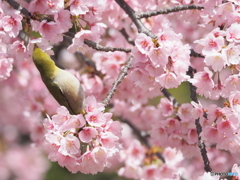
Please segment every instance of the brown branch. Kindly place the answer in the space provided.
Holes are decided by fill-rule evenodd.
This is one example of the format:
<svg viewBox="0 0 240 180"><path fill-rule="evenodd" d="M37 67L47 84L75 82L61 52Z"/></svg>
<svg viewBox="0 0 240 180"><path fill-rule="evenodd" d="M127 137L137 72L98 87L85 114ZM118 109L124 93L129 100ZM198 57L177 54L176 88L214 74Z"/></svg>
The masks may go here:
<svg viewBox="0 0 240 180"><path fill-rule="evenodd" d="M175 12L177 12L185 10L191 10L195 9L199 10L204 9L204 7L198 6L194 4L191 4L187 5L179 5L174 7L163 9L158 10L154 11L139 12L135 13L137 19L146 18L162 14L167 14Z"/></svg>
<svg viewBox="0 0 240 180"><path fill-rule="evenodd" d="M115 0L116 2L128 15L136 26L138 30L139 33L143 33L154 39L158 38L155 36L157 35L155 35L149 30L144 26L140 19L137 19L136 16L135 11L123 0Z"/></svg>
<svg viewBox="0 0 240 180"><path fill-rule="evenodd" d="M140 141L144 144L145 144L150 150L151 146L146 138L147 137L142 136L141 131L128 120L124 119L123 120L120 116L119 118L121 121L122 122L127 124L133 131ZM156 154L160 160L161 159L165 164L165 160L163 156L161 155L163 154L157 153Z"/></svg>
<svg viewBox="0 0 240 180"><path fill-rule="evenodd" d="M95 62L94 62L86 57L86 56L79 51L78 52L77 50L75 54L77 58L82 60L87 66L93 69L93 73L99 76L100 76L104 75L99 71L98 71L96 67Z"/></svg>
<svg viewBox="0 0 240 180"><path fill-rule="evenodd" d="M202 131L202 128L198 117L198 119L195 120L196 129L198 136L198 146L200 150L204 164L204 168L206 172L211 172L212 170L210 166L210 162L207 155L206 145L205 144L202 140L200 135ZM194 102L198 103L197 95L196 91L196 87L194 86L190 83L188 84L190 84L190 88L191 98ZM193 77L193 76L196 71L196 70L191 67L190 67L188 72L188 76L189 74L192 79Z"/></svg>
<svg viewBox="0 0 240 180"><path fill-rule="evenodd" d="M135 42L131 39L124 28L123 27L120 31L127 41L128 43L134 46L135 46Z"/></svg>
<svg viewBox="0 0 240 180"><path fill-rule="evenodd" d="M101 45L99 45L99 44L87 39L84 39L84 43L90 47L99 51L103 51L107 52L112 51L110 52L118 51L122 51L127 53L131 52L131 49L121 48L122 47L117 48L113 47L105 47Z"/></svg>
<svg viewBox="0 0 240 180"><path fill-rule="evenodd" d="M166 89L164 87L161 91L166 98L171 101L172 101L173 105L176 106L178 105L178 103L175 98L170 94L172 93L168 93L170 92Z"/></svg>
<svg viewBox="0 0 240 180"><path fill-rule="evenodd" d="M15 9L20 11L26 18L30 19L34 19L30 12L26 9L22 7L21 7L19 3L13 0L4 0L2 1L6 1L9 5Z"/></svg>
<svg viewBox="0 0 240 180"><path fill-rule="evenodd" d="M108 93L106 97L102 102L106 106L108 105L115 92L117 89L117 87L122 81L127 74L129 69L130 69L132 61L133 61L133 56L130 56L130 57L125 66L122 70L115 82L114 82L112 87L110 91Z"/></svg>
<svg viewBox="0 0 240 180"><path fill-rule="evenodd" d="M196 52L192 49L190 49L191 53L190 51L190 56L195 57L205 58L205 56L203 56L203 55Z"/></svg>

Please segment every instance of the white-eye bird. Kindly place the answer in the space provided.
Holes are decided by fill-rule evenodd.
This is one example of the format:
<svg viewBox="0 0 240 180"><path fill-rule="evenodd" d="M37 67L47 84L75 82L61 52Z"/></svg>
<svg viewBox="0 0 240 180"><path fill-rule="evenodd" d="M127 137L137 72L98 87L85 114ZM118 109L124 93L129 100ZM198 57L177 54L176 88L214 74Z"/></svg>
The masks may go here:
<svg viewBox="0 0 240 180"><path fill-rule="evenodd" d="M48 54L39 48L35 47L32 55L34 63L39 71L41 75L42 80L52 95L57 101L59 104L64 106L68 109L71 114L78 114L83 112L84 104L85 97L83 89L79 81L74 75L67 71L59 68L56 66L54 62Z"/></svg>

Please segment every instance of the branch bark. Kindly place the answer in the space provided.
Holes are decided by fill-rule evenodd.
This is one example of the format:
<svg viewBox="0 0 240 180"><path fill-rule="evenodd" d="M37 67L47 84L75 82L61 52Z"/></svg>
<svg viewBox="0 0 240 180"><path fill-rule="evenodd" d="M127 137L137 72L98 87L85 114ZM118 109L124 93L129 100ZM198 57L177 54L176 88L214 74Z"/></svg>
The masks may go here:
<svg viewBox="0 0 240 180"><path fill-rule="evenodd" d="M137 18L137 19L146 18L162 14L167 14L171 13L176 12L187 10L195 10L195 9L199 10L204 9L204 7L198 6L194 4L191 4L187 5L181 5L169 8L162 9L154 11L139 12L135 13Z"/></svg>
<svg viewBox="0 0 240 180"><path fill-rule="evenodd" d="M130 57L125 66L122 70L115 82L114 82L112 87L108 93L106 97L102 102L106 106L108 105L116 90L117 90L117 86L120 84L127 74L129 69L130 69L132 61L133 61L133 56L130 56Z"/></svg>
<svg viewBox="0 0 240 180"><path fill-rule="evenodd" d="M155 35L143 25L140 19L137 19L135 12L124 0L115 0L116 2L128 15L136 26L138 30L139 33L144 33L150 37L154 39L155 39L158 37Z"/></svg>
<svg viewBox="0 0 240 180"><path fill-rule="evenodd" d="M207 155L206 145L205 144L202 140L200 135L202 131L202 127L199 120L200 120L199 118L195 120L196 129L198 136L198 146L200 150L204 164L204 168L206 172L211 172L212 170L210 166L210 162ZM190 88L191 98L194 102L198 103L197 95L196 91L196 87L194 86L190 83L189 82ZM188 70L188 74L189 74L192 79L193 77L195 71L196 70L190 67L189 72Z"/></svg>

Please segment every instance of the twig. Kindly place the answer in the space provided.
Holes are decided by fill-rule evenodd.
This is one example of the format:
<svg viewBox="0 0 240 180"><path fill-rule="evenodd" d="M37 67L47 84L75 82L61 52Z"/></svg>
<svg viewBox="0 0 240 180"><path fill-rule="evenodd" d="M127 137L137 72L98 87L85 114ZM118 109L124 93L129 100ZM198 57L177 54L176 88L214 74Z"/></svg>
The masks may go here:
<svg viewBox="0 0 240 180"><path fill-rule="evenodd" d="M172 101L174 106L177 106L178 104L176 100L171 94L172 93L168 93L170 92L166 89L164 87L161 91L166 98L171 101Z"/></svg>
<svg viewBox="0 0 240 180"><path fill-rule="evenodd" d="M112 87L110 91L108 93L106 97L102 102L106 106L108 105L112 97L117 89L117 87L122 81L127 74L127 73L130 68L131 64L133 60L133 56L130 56L130 57L125 66L122 70L115 82L114 82Z"/></svg>
<svg viewBox="0 0 240 180"><path fill-rule="evenodd" d="M196 52L192 49L189 51L191 51L190 54L190 56L195 57L205 58L206 57Z"/></svg>
<svg viewBox="0 0 240 180"><path fill-rule="evenodd" d="M15 9L20 11L26 18L30 19L34 19L30 12L26 9L22 7L21 7L19 3L13 0L4 0L2 1L6 1L9 5Z"/></svg>
<svg viewBox="0 0 240 180"><path fill-rule="evenodd" d="M134 10L123 0L115 0L118 5L119 3L119 5L128 15L136 26L138 30L139 33L144 33L150 37L154 39L155 39L158 37L155 35L142 24L141 20L136 18L136 15Z"/></svg>
<svg viewBox="0 0 240 180"><path fill-rule="evenodd" d="M198 6L194 4L191 4L187 5L179 5L174 7L163 9L158 10L154 11L138 12L135 13L137 19L146 18L153 16L159 15L162 14L167 14L180 11L187 10L197 9L198 10L204 9L204 7Z"/></svg>
<svg viewBox="0 0 240 180"><path fill-rule="evenodd" d="M107 52L112 51L110 52L118 51L122 51L127 53L131 52L131 49L121 48L109 47L105 47L87 39L84 39L84 43L88 45L88 46L93 48L94 49L98 50L99 51L103 51Z"/></svg>
<svg viewBox="0 0 240 180"><path fill-rule="evenodd" d="M206 145L205 144L202 140L200 135L202 131L202 128L198 117L198 119L195 120L196 129L198 136L198 146L200 150L204 163L204 168L206 172L211 172L212 170L210 166L210 162L207 155ZM190 91L191 95L190 95L192 100L197 103L198 103L196 89L196 87L191 84L192 83L188 83L190 84ZM192 79L193 77L193 75L196 70L191 67L190 67L188 72L188 76L189 74Z"/></svg>
<svg viewBox="0 0 240 180"><path fill-rule="evenodd" d="M135 44L135 43L129 36L124 28L123 27L120 31L127 41L128 43L134 46Z"/></svg>
<svg viewBox="0 0 240 180"><path fill-rule="evenodd" d="M101 76L103 74L101 72L97 70L95 63L89 59L79 51L76 51L75 55L77 55L75 56L80 58L77 58L83 60L86 65L90 67L94 70L94 74L99 75L97 76Z"/></svg>
<svg viewBox="0 0 240 180"><path fill-rule="evenodd" d="M204 168L206 172L211 172L212 170L210 166L210 162L207 155L207 152L205 143L201 140L201 136L200 135L202 131L202 128L199 121L199 118L195 120L195 124L197 128L196 131L197 129L198 139L198 146L200 149L201 154L204 162Z"/></svg>
<svg viewBox="0 0 240 180"><path fill-rule="evenodd" d="M123 119L120 117L119 119L123 122L129 125L129 126L133 131L140 141L144 144L149 148L151 148L151 146L146 138L142 136L141 131L129 121L125 119ZM165 160L163 156L161 155L163 154L157 153L156 154L160 160L161 159L165 164Z"/></svg>

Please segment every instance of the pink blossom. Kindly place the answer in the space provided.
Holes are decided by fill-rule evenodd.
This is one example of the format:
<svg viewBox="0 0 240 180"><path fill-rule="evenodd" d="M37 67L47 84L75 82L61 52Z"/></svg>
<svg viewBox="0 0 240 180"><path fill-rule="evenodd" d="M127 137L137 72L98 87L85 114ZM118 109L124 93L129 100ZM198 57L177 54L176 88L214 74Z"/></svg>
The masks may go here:
<svg viewBox="0 0 240 180"><path fill-rule="evenodd" d="M224 134L229 137L233 136L234 134L234 128L232 122L227 120L223 120L223 121L217 124L217 127L218 131Z"/></svg>
<svg viewBox="0 0 240 180"><path fill-rule="evenodd" d="M164 46L161 46L157 48L152 47L149 52L149 57L154 67L165 67L168 61L168 56L167 56L169 52L167 50Z"/></svg>
<svg viewBox="0 0 240 180"><path fill-rule="evenodd" d="M217 148L220 149L230 151L232 153L239 153L239 149L238 149L240 141L239 135L238 137L236 134L230 137L223 137L217 144Z"/></svg>
<svg viewBox="0 0 240 180"><path fill-rule="evenodd" d="M64 106L60 106L57 110L57 114L53 116L52 117L53 122L57 125L60 126L70 119L70 114L66 107Z"/></svg>
<svg viewBox="0 0 240 180"><path fill-rule="evenodd" d="M226 31L226 39L230 42L240 42L240 32L239 34L240 29L240 25L237 23L235 23L231 25Z"/></svg>
<svg viewBox="0 0 240 180"><path fill-rule="evenodd" d="M231 65L232 64L239 64L240 60L239 54L240 46L235 44L236 43L231 43L229 44L228 45L228 46L222 50L222 54L227 58L227 64Z"/></svg>
<svg viewBox="0 0 240 180"><path fill-rule="evenodd" d="M188 136L188 138L187 142L190 144L196 144L198 141L198 135L196 129L190 129L187 136Z"/></svg>
<svg viewBox="0 0 240 180"><path fill-rule="evenodd" d="M154 143L155 144L159 146L166 146L168 143L168 135L164 126L162 125L157 125L153 126L153 127L150 132L150 135ZM161 139L161 141L158 140Z"/></svg>
<svg viewBox="0 0 240 180"><path fill-rule="evenodd" d="M21 62L29 57L28 53L23 41L15 41L15 43L14 41L10 47L9 52L10 55L14 56L14 57L16 60Z"/></svg>
<svg viewBox="0 0 240 180"><path fill-rule="evenodd" d="M104 124L105 122L106 124L106 118L101 114L103 113L99 112L95 111L96 112L89 113L85 115L86 121L87 121L89 125L94 126L100 126Z"/></svg>
<svg viewBox="0 0 240 180"><path fill-rule="evenodd" d="M112 148L115 147L116 142L120 139L119 138L113 134L109 132L105 132L107 133L102 133L100 136L101 140L100 140L103 146L104 147L108 148Z"/></svg>
<svg viewBox="0 0 240 180"><path fill-rule="evenodd" d="M85 153L81 156L80 167L79 171L85 174L90 174L88 173L95 174L98 172L102 172L105 166L104 165L106 161L106 154L102 147L95 150L95 151L91 152L89 151ZM98 153L104 158L105 162L98 162L96 157L94 156L98 154Z"/></svg>
<svg viewBox="0 0 240 180"><path fill-rule="evenodd" d="M11 16L8 15L3 17L2 20L2 27L4 30L4 31L8 33L10 37L17 37L17 34L18 36L20 30L22 30L22 23L21 25L22 16L21 16L19 11L13 11L15 12L11 14Z"/></svg>
<svg viewBox="0 0 240 180"><path fill-rule="evenodd" d="M164 30L164 31L158 34L157 34L159 42L165 46L165 45L169 45L167 44L174 41L180 41L178 40L182 39L182 35L179 33L180 34L175 33L172 29L169 28L168 30Z"/></svg>
<svg viewBox="0 0 240 180"><path fill-rule="evenodd" d="M209 34L206 38L199 40L195 41L195 43L198 43L203 46L203 47L202 51L203 55L207 55L207 54L215 52L219 52L222 48L224 45L224 40L222 36L216 37L212 34Z"/></svg>
<svg viewBox="0 0 240 180"><path fill-rule="evenodd" d="M45 156L39 148L40 147L34 147L27 144L23 146L20 145L15 142L14 147L10 147L6 148L4 152L1 152L1 156L0 157L1 161L0 166L1 170L0 179L4 180L9 179L11 179L13 175L15 179L34 180L40 180L45 178L46 174L50 167L50 165ZM28 168L25 167L27 166Z"/></svg>
<svg viewBox="0 0 240 180"><path fill-rule="evenodd" d="M213 73L206 67L205 66L204 71L201 72L197 72L194 76L194 78L189 80L193 85L197 87L197 93L201 94L199 95L204 95L205 97L209 97L211 96L210 93L214 87L214 83L212 79Z"/></svg>
<svg viewBox="0 0 240 180"><path fill-rule="evenodd" d="M158 166L153 164L154 165L145 166L143 167L143 171L142 178L148 180L157 180L158 178Z"/></svg>
<svg viewBox="0 0 240 180"><path fill-rule="evenodd" d="M149 51L150 49L153 45L152 39L148 36L146 34L140 33L137 37L135 41L136 45L136 46L138 49L142 54L149 54Z"/></svg>
<svg viewBox="0 0 240 180"><path fill-rule="evenodd" d="M174 88L178 87L178 84L179 86L181 82L178 79L176 75L177 74L175 74L171 72L166 72L168 73L165 73L160 76L155 78L155 81L160 83L161 86L167 88L167 89L170 88Z"/></svg>
<svg viewBox="0 0 240 180"><path fill-rule="evenodd" d="M90 95L90 94L95 96L98 100L98 96L102 93L104 89L103 84L103 82L99 76L93 75L95 76L84 74L81 77L81 78L83 82L83 86L85 93Z"/></svg>
<svg viewBox="0 0 240 180"><path fill-rule="evenodd" d="M86 120L84 118L82 114L78 114L80 115L71 115L69 119L64 120L64 117L62 120L64 121L62 125L61 126L58 130L62 132L73 129L77 128L81 128L86 124Z"/></svg>
<svg viewBox="0 0 240 180"><path fill-rule="evenodd" d="M47 8L48 6L47 11L47 13L52 14L58 13L60 11L64 8L64 0L47 0Z"/></svg>
<svg viewBox="0 0 240 180"><path fill-rule="evenodd" d="M72 156L80 153L80 143L77 137L72 134L69 134L67 135L60 140L60 146L58 150L58 152L59 152L63 155L68 156Z"/></svg>
<svg viewBox="0 0 240 180"><path fill-rule="evenodd" d="M2 80L7 79L10 75L11 72L13 68L12 63L13 63L13 59L11 58L1 57L0 60L0 80Z"/></svg>
<svg viewBox="0 0 240 180"><path fill-rule="evenodd" d="M229 100L231 107L236 115L239 116L240 110L240 93L239 91L236 91L232 92L229 98Z"/></svg>
<svg viewBox="0 0 240 180"><path fill-rule="evenodd" d="M103 104L102 103L98 103L94 97L95 96L88 96L85 101L86 105L86 111L89 113L96 111L103 111L105 109Z"/></svg>
<svg viewBox="0 0 240 180"><path fill-rule="evenodd" d="M98 38L98 34L95 33L89 30L81 30L80 32L76 33L74 38L73 39L73 43L68 47L68 51L72 53L76 52L78 50L82 52L82 53L86 52L86 48L90 48L88 46L84 44L84 39L88 39L94 41L94 42L98 42L99 41Z"/></svg>
<svg viewBox="0 0 240 180"><path fill-rule="evenodd" d="M121 168L118 172L118 175L123 176L130 179L139 179L141 177L141 173L142 169L138 166L131 164L130 164L126 166Z"/></svg>
<svg viewBox="0 0 240 180"><path fill-rule="evenodd" d="M225 87L223 91L224 98L225 97L229 97L231 92L234 91L238 91L236 90L240 89L240 79L239 74L233 74L235 75L231 75L227 78L225 80L223 83L224 88Z"/></svg>
<svg viewBox="0 0 240 180"><path fill-rule="evenodd" d="M205 62L207 66L212 66L212 69L215 71L220 71L224 68L227 63L227 59L226 56L222 55L224 54L218 53L213 53L206 55L206 56L204 60L204 62Z"/></svg>
<svg viewBox="0 0 240 180"><path fill-rule="evenodd" d="M96 137L98 133L98 131L94 128L90 127L86 127L84 128L79 132L79 136L80 140L86 143L90 143L88 142L92 141L93 138L97 138Z"/></svg>
<svg viewBox="0 0 240 180"><path fill-rule="evenodd" d="M217 120L220 120L224 115L225 117L224 110L222 108L218 107L216 106L218 105L212 104L214 105L210 105L208 109L207 116L208 114L207 118L208 116L208 121L210 121L210 124Z"/></svg>
<svg viewBox="0 0 240 180"><path fill-rule="evenodd" d="M121 124L119 121L115 121L112 120L108 121L106 125L106 129L107 131L112 133L114 135L118 137L121 137L122 133L122 129Z"/></svg>
<svg viewBox="0 0 240 180"><path fill-rule="evenodd" d="M166 131L168 134L176 133L179 132L180 126L180 124L178 120L177 119L169 118L168 118L165 123Z"/></svg>
<svg viewBox="0 0 240 180"><path fill-rule="evenodd" d="M32 0L29 4L29 11L33 13L34 12L38 12L44 14L47 9L48 9L47 0Z"/></svg>
<svg viewBox="0 0 240 180"><path fill-rule="evenodd" d="M54 15L54 19L58 25L58 27L59 25L61 30L62 28L62 32L66 32L72 27L72 23L70 17L70 12L67 10L62 10L60 11Z"/></svg>
<svg viewBox="0 0 240 180"><path fill-rule="evenodd" d="M49 117L45 119L44 123L44 127L46 131L45 136L46 141L49 147L49 156L48 156L51 161L57 161L61 166L66 167L70 171L74 173L79 171L83 173L90 173L94 174L98 172L102 172L104 168L108 165L111 157L119 151L119 146L118 142L121 134L121 130L120 123L114 123L112 119L112 113L104 113L99 110L105 107L102 104L97 102L94 96L90 96L86 98L88 107L90 111L83 115L82 114L76 115L70 115L69 111L63 106L59 107L56 114L52 116L52 121ZM112 133L111 130L116 130L116 132ZM91 104L93 108L90 108ZM84 145L80 144L84 142Z"/></svg>
<svg viewBox="0 0 240 180"><path fill-rule="evenodd" d="M91 2L90 1L78 0L71 0L70 11L72 15L77 15L75 16L82 14L87 14L85 13L89 11L88 5L89 7L91 4Z"/></svg>
<svg viewBox="0 0 240 180"><path fill-rule="evenodd" d="M158 107L160 110L162 115L165 116L171 116L173 114L174 110L173 103L169 100L166 98L161 98L160 102L158 106Z"/></svg>
<svg viewBox="0 0 240 180"><path fill-rule="evenodd" d="M133 140L132 144L127 148L126 152L127 156L125 162L128 165L134 164L136 165L140 165L145 156L145 152L146 152L145 148L143 147L139 141L135 140Z"/></svg>
<svg viewBox="0 0 240 180"><path fill-rule="evenodd" d="M204 112L203 106L199 103L197 103L193 101L190 103L192 104L194 108L192 110L192 115L194 119L201 118L203 116Z"/></svg>
<svg viewBox="0 0 240 180"><path fill-rule="evenodd" d="M181 121L186 122L193 120L192 113L193 112L191 112L193 108L191 104L184 103L186 104L181 104L181 105L178 110L178 116L180 117Z"/></svg>
<svg viewBox="0 0 240 180"><path fill-rule="evenodd" d="M99 169L101 166L106 167L108 165L107 158L111 156L111 155L107 153L107 149L103 147L99 146L95 147L92 151L93 157L94 155L95 160L98 164L99 167L100 165Z"/></svg>
<svg viewBox="0 0 240 180"><path fill-rule="evenodd" d="M53 43L59 42L62 41L62 35L58 34L62 31L61 29L56 22L50 21L52 22L46 22L48 21L44 20L39 24L39 31L42 36Z"/></svg>
<svg viewBox="0 0 240 180"><path fill-rule="evenodd" d="M208 143L216 143L220 141L223 136L220 133L216 127L208 127L210 126L203 128L203 130L201 134L202 139L206 141Z"/></svg>

